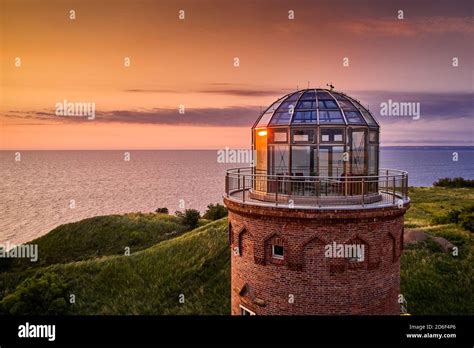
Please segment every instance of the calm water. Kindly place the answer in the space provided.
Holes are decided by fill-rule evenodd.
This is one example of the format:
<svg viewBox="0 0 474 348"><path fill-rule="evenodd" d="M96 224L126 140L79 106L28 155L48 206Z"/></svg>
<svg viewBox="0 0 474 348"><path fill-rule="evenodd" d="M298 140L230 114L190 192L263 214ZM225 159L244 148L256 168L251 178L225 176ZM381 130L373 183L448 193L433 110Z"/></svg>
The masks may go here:
<svg viewBox="0 0 474 348"><path fill-rule="evenodd" d="M246 165L217 163L217 151L131 151L131 161L124 161L124 151L21 151L21 162L14 162L14 152L3 150L0 154L0 244L9 241L13 243L25 242L42 235L58 225L94 216L138 211L147 212L166 206L170 211L181 210L180 203L184 203L186 208L193 208L204 211L208 203L221 202L224 188L224 174L226 169ZM411 186L429 186L440 177L460 176L474 179L474 149L391 149L381 150L381 167L408 170ZM452 154L456 150L459 154L459 162L453 162ZM75 201L75 209L70 208L71 199Z"/></svg>

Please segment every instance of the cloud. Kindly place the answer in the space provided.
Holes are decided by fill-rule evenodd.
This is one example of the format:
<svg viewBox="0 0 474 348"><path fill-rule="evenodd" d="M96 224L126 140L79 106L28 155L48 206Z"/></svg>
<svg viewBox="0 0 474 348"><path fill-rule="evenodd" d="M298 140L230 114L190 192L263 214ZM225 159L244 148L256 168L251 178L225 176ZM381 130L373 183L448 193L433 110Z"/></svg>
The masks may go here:
<svg viewBox="0 0 474 348"><path fill-rule="evenodd" d="M45 125L53 123L68 122L68 123L89 122L139 124L182 125L193 126L249 127L251 127L260 113L260 108L256 106L231 106L223 108L186 108L184 114L179 114L178 109L156 108L145 110L133 110L135 109L106 111L96 110L95 120L89 120L85 117L57 117L52 110L26 111L13 110L3 116L9 120L21 124L27 121L44 122ZM409 122L425 123L440 120L449 120L453 126L461 130L466 127L466 123L474 117L474 93L444 93L369 91L355 91L348 94L360 100L363 105L368 107L381 124L399 124L404 126ZM421 119L416 121L408 117L385 117L380 115L380 104L389 100L396 102L420 102Z"/></svg>
<svg viewBox="0 0 474 348"><path fill-rule="evenodd" d="M282 94L282 90L264 90L258 89L254 90L250 89L211 89L207 90L202 90L198 93L219 94L223 95L242 96L252 96L256 97L265 96L278 96Z"/></svg>
<svg viewBox="0 0 474 348"><path fill-rule="evenodd" d="M338 27L353 33L362 35L383 36L412 36L434 34L454 33L474 35L474 19L471 17L447 17L435 16L433 17L421 17L408 20L399 20L395 18L369 18L361 20L342 21L338 23Z"/></svg>
<svg viewBox="0 0 474 348"><path fill-rule="evenodd" d="M125 89L124 92L141 93L177 93L180 91L168 89Z"/></svg>
<svg viewBox="0 0 474 348"><path fill-rule="evenodd" d="M389 100L396 102L411 102L420 103L421 119L426 120L449 119L454 120L464 118L474 117L474 93L464 93L460 92L442 93L414 92L369 91L351 92L348 94L359 99L364 106L368 106L370 110L380 122L397 121L397 117L384 117L380 115L380 104Z"/></svg>
<svg viewBox="0 0 474 348"><path fill-rule="evenodd" d="M238 96L251 97L274 96L278 96L286 93L286 89L279 89L257 88L254 87L250 88L246 87L242 87L236 84L224 83L210 83L212 84L207 84L211 87L206 89L188 90L157 89L127 89L123 90L124 92L139 93L175 93L180 94L187 93L185 94L194 93L210 94L223 95Z"/></svg>
<svg viewBox="0 0 474 348"><path fill-rule="evenodd" d="M11 119L16 120L18 124L24 124L24 121L35 120L42 120L46 124L66 122L71 123L88 122L139 124L183 125L194 126L212 126L233 127L237 126L247 127L251 127L257 118L260 112L259 108L254 106L232 106L225 108L209 108L185 109L185 114L180 114L177 109L156 108L151 110L128 110L96 111L96 115L94 120L89 120L85 117L57 117L53 111L11 111L3 116Z"/></svg>
<svg viewBox="0 0 474 348"><path fill-rule="evenodd" d="M255 107L238 107L186 109L184 114L180 114L177 109L167 109L159 108L148 111L141 111L119 110L99 113L96 118L98 122L108 122L128 123L151 124L174 125L205 126L221 126L225 127L232 126L241 126L250 127L258 116L260 110Z"/></svg>

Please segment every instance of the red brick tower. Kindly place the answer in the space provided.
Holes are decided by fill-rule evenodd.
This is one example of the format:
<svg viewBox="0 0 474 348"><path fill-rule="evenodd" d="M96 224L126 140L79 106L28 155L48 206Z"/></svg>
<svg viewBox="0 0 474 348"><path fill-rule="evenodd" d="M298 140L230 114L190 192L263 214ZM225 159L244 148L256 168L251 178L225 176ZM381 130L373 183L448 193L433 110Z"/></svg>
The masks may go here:
<svg viewBox="0 0 474 348"><path fill-rule="evenodd" d="M229 240L232 251L231 262L231 298L233 315L270 314L284 315L305 314L386 314L397 315L401 312L398 300L400 289L400 259L403 243L403 219L410 202L407 193L407 172L379 168L379 125L370 112L356 100L342 93L331 90L308 89L286 95L275 102L259 117L252 130L252 141L255 155L253 167L228 170L226 177L226 193L224 201L229 211Z"/></svg>

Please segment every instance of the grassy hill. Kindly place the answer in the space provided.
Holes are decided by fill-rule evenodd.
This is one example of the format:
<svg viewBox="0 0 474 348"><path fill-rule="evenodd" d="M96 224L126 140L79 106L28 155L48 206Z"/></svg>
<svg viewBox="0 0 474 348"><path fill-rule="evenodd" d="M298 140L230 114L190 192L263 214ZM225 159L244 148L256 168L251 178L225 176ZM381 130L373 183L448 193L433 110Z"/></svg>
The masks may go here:
<svg viewBox="0 0 474 348"><path fill-rule="evenodd" d="M33 274L31 269L22 272L1 273L1 278L11 285L16 284L15 290L6 295L0 303L0 311L16 314L66 313L89 314L228 314L230 306L230 278L229 251L227 243L227 222L224 220L217 221L174 238L163 241L145 250L134 252L130 256L120 255L109 255L86 260L51 265L47 267L38 267ZM72 294L75 304L69 304Z"/></svg>
<svg viewBox="0 0 474 348"><path fill-rule="evenodd" d="M127 247L131 253L144 249L164 240L181 234L190 229L183 225L178 217L166 214L144 213L131 213L123 215L100 216L86 219L80 221L59 226L47 234L30 242L32 244L37 244L40 251L40 256L37 262L33 263L26 259L10 259L2 260L0 264L0 271L17 271L60 263L65 263L108 255L124 255Z"/></svg>
<svg viewBox="0 0 474 348"><path fill-rule="evenodd" d="M458 247L459 256L454 256L450 253L444 253L438 245L429 240L404 249L401 260L401 293L405 296L408 306L408 312L412 314L470 314L474 314L474 250L473 233L454 223L439 223L453 211L473 207L474 202L474 188L451 188L435 187L433 188L411 188L409 194L412 201L411 207L405 217L405 228L415 228L426 233L431 236L437 236L445 238Z"/></svg>
<svg viewBox="0 0 474 348"><path fill-rule="evenodd" d="M227 218L210 223L202 221L203 226L191 231L177 217L152 213L98 217L59 227L33 242L40 245L40 262L36 264L14 261L3 265L0 274L0 313L24 314L230 314L230 256L227 240ZM411 314L474 314L473 280L474 276L474 245L471 233L457 223L439 223L454 210L473 206L474 189L416 188L410 190L412 206L406 217L406 228L416 228L434 236L442 236L459 247L459 256L444 253L433 243L427 241L408 248L404 251L401 261L402 293L408 301L408 309ZM131 255L124 255L125 246L130 246Z"/></svg>

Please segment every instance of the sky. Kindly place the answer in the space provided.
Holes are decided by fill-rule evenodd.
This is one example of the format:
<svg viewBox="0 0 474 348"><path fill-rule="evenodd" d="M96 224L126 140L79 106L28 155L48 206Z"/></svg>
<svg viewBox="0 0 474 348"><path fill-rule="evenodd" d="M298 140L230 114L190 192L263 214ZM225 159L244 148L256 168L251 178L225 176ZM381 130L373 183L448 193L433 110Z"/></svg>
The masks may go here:
<svg viewBox="0 0 474 348"><path fill-rule="evenodd" d="M472 1L451 0L443 1L343 1L217 0L183 1L177 0L141 1L0 0L1 59L0 108L0 150L52 149L194 149L243 148L250 146L250 128L260 112L281 96L299 88L326 88L326 83L358 99L369 108L382 125L381 145L474 145L473 109L474 26ZM418 120L407 117L389 117L380 115L380 104L388 101L420 103L421 114ZM95 103L95 118L56 116L56 104L65 101ZM289 11L294 11L294 18L290 20ZM71 10L75 11L75 18L71 19ZM123 64L128 56L130 65ZM178 17L184 10L184 20Z"/></svg>

